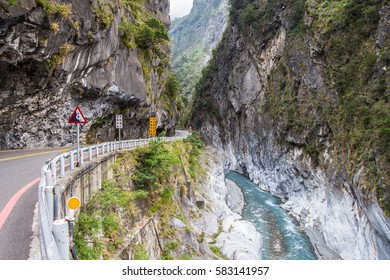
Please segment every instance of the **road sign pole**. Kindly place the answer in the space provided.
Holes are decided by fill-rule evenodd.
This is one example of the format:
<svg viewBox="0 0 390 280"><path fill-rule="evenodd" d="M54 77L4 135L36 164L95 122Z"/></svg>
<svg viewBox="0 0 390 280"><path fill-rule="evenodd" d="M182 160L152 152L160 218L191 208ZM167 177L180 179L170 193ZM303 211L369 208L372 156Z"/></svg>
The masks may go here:
<svg viewBox="0 0 390 280"><path fill-rule="evenodd" d="M69 124L76 124L77 126L77 165L75 166L79 167L82 163L81 162L82 159L80 153L80 124L86 124L87 122L87 120L81 111L81 109L77 106L76 106L68 121Z"/></svg>
<svg viewBox="0 0 390 280"><path fill-rule="evenodd" d="M122 146L121 143L121 129L123 129L123 115L116 115L116 127L118 130L119 147L120 150Z"/></svg>
<svg viewBox="0 0 390 280"><path fill-rule="evenodd" d="M122 146L121 143L121 130L119 127L119 148L120 150Z"/></svg>
<svg viewBox="0 0 390 280"><path fill-rule="evenodd" d="M77 166L80 166L80 147L79 140L80 128L80 124L77 124Z"/></svg>

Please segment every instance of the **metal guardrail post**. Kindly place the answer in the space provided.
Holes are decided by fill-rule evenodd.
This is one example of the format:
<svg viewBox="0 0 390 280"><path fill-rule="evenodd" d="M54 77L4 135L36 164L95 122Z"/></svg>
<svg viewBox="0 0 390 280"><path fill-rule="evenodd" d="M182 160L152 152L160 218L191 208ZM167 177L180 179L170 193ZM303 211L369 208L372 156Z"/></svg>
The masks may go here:
<svg viewBox="0 0 390 280"><path fill-rule="evenodd" d="M96 158L100 157L99 156L99 145L96 145Z"/></svg>
<svg viewBox="0 0 390 280"><path fill-rule="evenodd" d="M84 150L82 149L80 149L80 161L79 166L82 166L84 163Z"/></svg>
<svg viewBox="0 0 390 280"><path fill-rule="evenodd" d="M70 171L74 171L75 165L75 163L74 152L70 152Z"/></svg>
<svg viewBox="0 0 390 280"><path fill-rule="evenodd" d="M90 145L89 150L89 161L91 161L93 156L92 148Z"/></svg>
<svg viewBox="0 0 390 280"><path fill-rule="evenodd" d="M50 170L46 170L45 173L45 186L48 185L53 185L52 176L52 172Z"/></svg>
<svg viewBox="0 0 390 280"><path fill-rule="evenodd" d="M50 225L51 225L54 219L54 186L50 185L45 187L45 194L47 206L47 210L49 217L49 221Z"/></svg>
<svg viewBox="0 0 390 280"><path fill-rule="evenodd" d="M53 222L53 233L60 257L63 260L69 260L69 254L70 256L69 247L70 249L69 242L69 226L68 222L64 219L58 219Z"/></svg>
<svg viewBox="0 0 390 280"><path fill-rule="evenodd" d="M56 184L56 176L57 178L56 174L57 170L56 161L52 160L50 164L52 175L53 185Z"/></svg>
<svg viewBox="0 0 390 280"><path fill-rule="evenodd" d="M61 211L60 202L61 204L61 188L59 184L56 184L54 188L54 211L53 220L55 220L60 219Z"/></svg>
<svg viewBox="0 0 390 280"><path fill-rule="evenodd" d="M65 176L65 159L63 155L61 155L60 158L60 173L59 177L62 178L66 177Z"/></svg>
<svg viewBox="0 0 390 280"><path fill-rule="evenodd" d="M45 178L42 177L39 185L38 202L39 224L38 222L39 228L40 252L41 252L42 259L49 260L59 260L60 256L51 230L51 222L49 220L46 204L45 193L45 183L48 173L51 178L51 171L47 171L50 173L45 172ZM47 168L47 166L44 167Z"/></svg>

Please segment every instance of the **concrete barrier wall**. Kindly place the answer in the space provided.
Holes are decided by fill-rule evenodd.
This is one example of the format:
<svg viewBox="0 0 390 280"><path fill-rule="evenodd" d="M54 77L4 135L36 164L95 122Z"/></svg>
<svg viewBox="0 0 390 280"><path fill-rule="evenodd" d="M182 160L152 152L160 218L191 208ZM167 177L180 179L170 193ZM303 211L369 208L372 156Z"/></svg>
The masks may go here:
<svg viewBox="0 0 390 280"><path fill-rule="evenodd" d="M62 187L61 206L62 212L66 217L67 202L69 198L74 197L78 197L81 202L81 206L86 205L93 196L95 194L101 189L103 181L113 179L114 175L112 166L115 162L116 158L116 154L111 154L97 159L84 165L81 169L74 173L69 176L59 180L58 183Z"/></svg>

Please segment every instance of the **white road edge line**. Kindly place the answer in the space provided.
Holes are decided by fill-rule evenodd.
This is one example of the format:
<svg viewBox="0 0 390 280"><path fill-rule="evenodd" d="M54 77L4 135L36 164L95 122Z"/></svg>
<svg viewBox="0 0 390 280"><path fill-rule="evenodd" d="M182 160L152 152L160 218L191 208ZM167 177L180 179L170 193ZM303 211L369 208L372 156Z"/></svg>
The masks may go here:
<svg viewBox="0 0 390 280"><path fill-rule="evenodd" d="M38 231L38 203L36 203L34 211L34 214L32 226L32 230L33 234L31 238L30 249L29 256L27 260L41 260L40 246L39 242Z"/></svg>

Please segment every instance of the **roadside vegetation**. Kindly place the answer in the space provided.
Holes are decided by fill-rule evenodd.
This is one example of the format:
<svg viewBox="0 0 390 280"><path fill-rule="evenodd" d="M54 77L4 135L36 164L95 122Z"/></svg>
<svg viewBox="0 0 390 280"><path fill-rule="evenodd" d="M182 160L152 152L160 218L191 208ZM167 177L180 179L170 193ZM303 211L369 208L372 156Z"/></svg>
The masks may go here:
<svg viewBox="0 0 390 280"><path fill-rule="evenodd" d="M178 242L175 238L175 232L169 225L169 217L179 217L185 222L178 199L188 193L188 178L193 182L197 180L197 174L203 173L199 160L199 156L205 147L198 133L194 134L183 141L179 141L168 143L156 140L146 147L141 147L135 150L121 153L113 167L114 171L114 179L103 183L102 188L81 211L77 218L75 229L75 243L80 259L88 260L95 259L109 259L118 258L118 254L124 249L132 251L133 259L148 259L148 253L142 244L131 242L131 232L139 221L158 216L159 222L159 235L165 242L164 250L161 255L165 259L173 259L171 254L178 246ZM190 256L182 256L188 259Z"/></svg>

